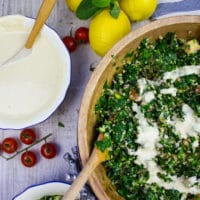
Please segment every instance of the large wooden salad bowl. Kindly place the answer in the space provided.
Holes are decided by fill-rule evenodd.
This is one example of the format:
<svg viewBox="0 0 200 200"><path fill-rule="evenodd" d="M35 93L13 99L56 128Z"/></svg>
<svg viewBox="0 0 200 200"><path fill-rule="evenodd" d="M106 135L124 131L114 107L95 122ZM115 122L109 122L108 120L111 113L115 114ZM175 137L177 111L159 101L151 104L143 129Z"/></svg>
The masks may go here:
<svg viewBox="0 0 200 200"><path fill-rule="evenodd" d="M134 31L129 34L115 45L106 55L101 61L93 73L86 87L84 95L82 101L80 109L78 125L78 143L81 161L84 166L90 156L90 153L93 148L94 141L97 137L97 133L95 131L95 117L94 108L96 103L98 99L102 93L102 88L105 82L106 81L111 82L114 74L117 72L113 64L122 67L121 60L125 54L131 50L136 49L142 39L147 37L153 40L157 39L160 36L164 36L168 32L175 32L178 37L185 38L191 38L193 37L200 38L200 16L178 16L176 17L171 17L154 21ZM107 176L103 165L100 165L92 174L89 180L91 186L98 199L103 200L118 200L123 198L118 195Z"/></svg>

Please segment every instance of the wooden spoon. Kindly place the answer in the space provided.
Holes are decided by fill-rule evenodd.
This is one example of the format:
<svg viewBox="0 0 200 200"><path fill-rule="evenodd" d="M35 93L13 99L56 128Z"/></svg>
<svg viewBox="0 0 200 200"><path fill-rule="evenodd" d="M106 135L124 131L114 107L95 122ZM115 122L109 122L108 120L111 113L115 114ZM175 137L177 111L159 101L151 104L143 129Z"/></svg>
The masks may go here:
<svg viewBox="0 0 200 200"><path fill-rule="evenodd" d="M107 160L109 160L108 150L106 150L103 152L101 151L95 146L89 159L79 175L68 190L65 193L62 199L63 200L74 200L78 195L78 194L84 185L95 168L101 163ZM100 133L98 139L98 140L102 140L104 136L102 135L104 134Z"/></svg>
<svg viewBox="0 0 200 200"><path fill-rule="evenodd" d="M43 0L42 5L41 5L39 10L33 27L25 44L24 47L17 52L11 57L6 60L2 63L1 62L0 66L2 66L11 62L15 61L28 55L29 55L31 49L35 41L35 40L39 33L49 16L57 0Z"/></svg>
<svg viewBox="0 0 200 200"><path fill-rule="evenodd" d="M43 0L43 2L39 10L37 15L36 20L29 36L25 44L25 48L29 49L32 48L32 47L37 36L43 26L48 18L57 0Z"/></svg>

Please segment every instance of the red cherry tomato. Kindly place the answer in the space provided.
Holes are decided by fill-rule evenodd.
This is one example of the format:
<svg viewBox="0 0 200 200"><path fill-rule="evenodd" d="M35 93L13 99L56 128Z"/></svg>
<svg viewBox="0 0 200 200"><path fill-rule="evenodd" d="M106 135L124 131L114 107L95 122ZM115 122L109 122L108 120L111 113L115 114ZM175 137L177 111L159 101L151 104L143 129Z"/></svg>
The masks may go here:
<svg viewBox="0 0 200 200"><path fill-rule="evenodd" d="M27 151L23 153L22 153L21 157L21 161L23 165L27 167L31 167L35 165L37 161L37 159L36 154L32 151Z"/></svg>
<svg viewBox="0 0 200 200"><path fill-rule="evenodd" d="M54 157L55 157L57 152L56 147L54 143L46 143L42 145L41 148L41 153L45 158L50 159Z"/></svg>
<svg viewBox="0 0 200 200"><path fill-rule="evenodd" d="M67 36L63 38L63 42L69 51L70 52L72 52L76 50L77 46L76 40L72 37L71 36Z"/></svg>
<svg viewBox="0 0 200 200"><path fill-rule="evenodd" d="M29 145L33 143L36 139L36 135L34 130L29 128L22 130L22 132L20 134L20 140L25 144Z"/></svg>
<svg viewBox="0 0 200 200"><path fill-rule="evenodd" d="M75 32L75 39L80 42L85 43L89 42L89 29L85 27L82 27L78 28Z"/></svg>
<svg viewBox="0 0 200 200"><path fill-rule="evenodd" d="M10 154L15 152L17 150L18 146L18 144L15 138L9 137L7 138L5 138L2 143L2 150L5 152Z"/></svg>

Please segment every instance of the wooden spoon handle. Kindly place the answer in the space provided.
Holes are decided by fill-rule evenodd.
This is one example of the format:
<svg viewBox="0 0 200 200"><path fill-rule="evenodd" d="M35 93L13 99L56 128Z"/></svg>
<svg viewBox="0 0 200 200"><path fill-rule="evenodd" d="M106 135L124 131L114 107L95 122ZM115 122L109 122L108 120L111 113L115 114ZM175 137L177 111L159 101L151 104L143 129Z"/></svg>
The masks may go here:
<svg viewBox="0 0 200 200"><path fill-rule="evenodd" d="M37 15L37 17L33 27L29 36L26 42L25 47L29 49L32 48L34 42L37 36L44 24L48 18L57 0L43 0L43 2L41 6Z"/></svg>
<svg viewBox="0 0 200 200"><path fill-rule="evenodd" d="M90 158L85 166L79 175L75 180L69 189L69 190L66 191L62 199L63 200L73 200L77 197L79 192L82 188L88 179L90 175L93 171L102 161L100 158L99 160L98 151L97 149L94 149Z"/></svg>

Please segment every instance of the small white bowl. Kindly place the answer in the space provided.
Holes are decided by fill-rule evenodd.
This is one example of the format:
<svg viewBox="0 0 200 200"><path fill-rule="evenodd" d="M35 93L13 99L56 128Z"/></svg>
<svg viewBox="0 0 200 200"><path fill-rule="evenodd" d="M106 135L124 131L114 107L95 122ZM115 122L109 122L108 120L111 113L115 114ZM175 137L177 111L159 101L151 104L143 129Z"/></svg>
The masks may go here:
<svg viewBox="0 0 200 200"><path fill-rule="evenodd" d="M0 68L1 77L5 77L4 72L5 74L8 67L12 67L12 73L7 73L9 78L9 74L11 74L11 81L4 82L4 78L0 80L0 90L1 94L0 103L0 128L5 129L20 129L37 124L45 120L54 113L54 112L63 101L70 83L71 69L71 64L69 52L56 32L52 29L45 25L42 29L40 34L45 36L46 43L42 47L42 53L45 52L43 49L47 49L45 45L50 43L52 47L51 53L47 54L45 62L39 62L40 59L36 59L38 64L37 70L40 70L40 73L32 75L33 67L32 68L28 65L24 65L25 72L26 76L23 77L16 66L4 66ZM1 25L2 26L2 21L9 32L12 26L16 26L16 33L22 31L15 24L18 20L22 20L24 27L29 30L31 29L35 20L19 15L9 15L7 16L0 17ZM35 52L33 59L36 54L36 50L40 41L37 37L32 52ZM52 72L50 69L48 63L54 63L54 55L59 64L56 63L51 65ZM24 95L25 98L21 98L26 104L22 103L20 104L20 94ZM21 82L25 85L21 86L15 93L15 89ZM36 77L33 81L28 79L29 76ZM5 29L0 26L0 33L4 34L1 31ZM11 50L15 52L16 47L12 47ZM17 81L14 83L13 78L17 77ZM2 51L8 49L6 48L0 50ZM3 92L9 95L3 95ZM10 91L8 88L14 89ZM49 79L53 82L48 82ZM24 60L29 58L25 57ZM27 37L29 32L27 31ZM41 55L39 52L37 55ZM10 101L10 104L6 103ZM43 77L39 79L38 77ZM33 102L38 102L37 104ZM8 20L8 24L6 20Z"/></svg>
<svg viewBox="0 0 200 200"><path fill-rule="evenodd" d="M14 197L12 200L37 200L41 198L46 195L62 195L69 189L70 185L66 183L62 182L49 182L40 184L36 185L33 185L27 188L22 192Z"/></svg>

